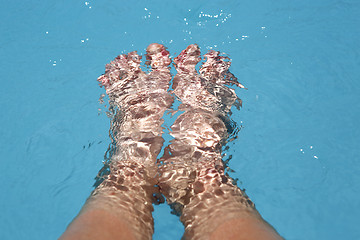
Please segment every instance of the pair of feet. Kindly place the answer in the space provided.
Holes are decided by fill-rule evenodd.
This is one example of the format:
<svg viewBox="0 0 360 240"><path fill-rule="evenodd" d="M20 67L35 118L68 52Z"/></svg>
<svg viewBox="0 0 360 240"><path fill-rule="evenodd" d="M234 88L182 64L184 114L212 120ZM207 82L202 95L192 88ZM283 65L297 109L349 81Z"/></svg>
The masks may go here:
<svg viewBox="0 0 360 240"><path fill-rule="evenodd" d="M152 44L147 47L146 64L151 66L151 71L147 74L140 68L141 58L135 51L128 54L120 55L107 65L105 74L98 78L99 83L104 86L112 104L121 110L115 120L117 124L113 130L115 142L122 144L130 140L139 141L150 138L157 144L143 144L142 148L138 143L131 151L125 149L138 157L140 162L154 162L161 148L157 138L162 136L163 130L161 126L163 122L162 117L165 111L171 107L175 95L182 103L178 109L184 111L201 111L224 119L228 116L232 105L241 106L241 101L236 95L234 90L227 87L226 84L234 84L243 87L228 70L230 63L227 57L219 56L219 52L211 51L203 56L208 59L201 67L198 74L195 68L196 64L201 60L199 46L191 44L174 59L174 63L177 73L173 80L172 91L168 91L172 77L170 73L170 62L169 53L163 45L157 44ZM191 131L179 129L182 139L188 139L191 146L195 142L209 133L204 133L205 128L198 127L199 133L194 136L183 136ZM226 136L212 136L201 144L213 149L219 142L219 138L223 139ZM179 138L179 133L173 132L173 137ZM128 142L126 147L121 149L129 148ZM124 158L130 158L127 154ZM176 128L174 123L173 130Z"/></svg>
<svg viewBox="0 0 360 240"><path fill-rule="evenodd" d="M161 44L151 44L147 49L147 63L153 69L147 74L140 69L140 57L134 52L119 56L107 66L105 74L99 78L99 82L104 86L113 106L119 108L112 122L111 130L115 148L109 166L109 172L88 199L79 214L68 227L60 239L68 240L79 239L151 239L154 231L154 225L152 216L154 196L164 195L177 212L182 214L180 218L185 228L183 239L194 239L198 240L219 239L274 240L282 239L272 227L262 218L244 192L234 185L231 178L224 174L224 167L221 157L221 147L228 135L227 122L231 106L240 102L233 90L224 85L229 84L238 84L232 74L228 72L229 63L226 58L213 51L206 54L207 60L202 66L199 74L194 67L200 60L200 51L196 45L190 45L174 59L177 73L173 80L172 91L168 91L171 79L169 53ZM174 138L166 149L164 155L157 161L157 157L163 145L162 133L163 113L171 107L176 96L182 103L179 109L184 111L173 124L171 134Z"/></svg>
<svg viewBox="0 0 360 240"><path fill-rule="evenodd" d="M170 68L171 60L165 46L158 44L152 44L147 47L146 62L151 68L148 74L141 70L141 58L136 52L120 55L107 65L105 73L97 79L105 88L111 103L119 109L112 122L112 133L115 149L110 164L110 173L94 191L93 196L106 190L108 196L121 194L119 207L127 211L133 206L137 207L129 216L136 216L128 220L139 229L151 229L152 222L148 215L152 210L151 199L159 200L162 193L178 215L182 213L181 219L190 235L195 227L202 227L193 223L194 217L200 213L205 220L211 208L222 205L229 197L234 200L227 201L228 210L237 208L239 204L253 209L253 205L243 192L234 185L231 178L224 173L224 167L221 157L221 148L228 136L227 122L233 105L240 106L242 102L236 95L234 90L226 86L233 84L244 88L228 70L230 63L229 59L212 50L203 56L207 58L198 72L195 65L202 60L198 45L191 44L173 60L177 73L173 79L171 92L169 91L171 79ZM165 148L164 155L157 161L157 157L161 150L164 141L162 137L163 129L163 115L173 104L175 97L181 101L179 108L183 112L172 125L170 134L174 137L169 146ZM206 202L211 205L201 204Z"/></svg>
<svg viewBox="0 0 360 240"><path fill-rule="evenodd" d="M141 68L141 57L135 51L127 54L120 55L107 65L105 74L98 78L99 83L104 86L112 104L120 109L112 126L114 141L117 151L116 155L118 159L124 159L147 165L154 165L163 143L162 133L163 115L166 110L170 108L174 100L175 95L182 103L178 109L185 112L180 115L171 128L171 134L174 138L171 145L166 148L164 156L158 161L165 165L160 166L160 175L167 175L168 167L175 171L184 167L184 160L189 165L201 161L216 163L218 167L222 165L220 152L221 146L227 137L228 130L224 122L226 122L232 105L241 106L241 101L236 95L234 90L227 87L228 83L243 87L228 70L230 63L228 58L220 55L215 51L211 51L204 55L207 60L202 65L198 73L195 67L201 60L200 48L194 44L190 45L185 49L173 60L177 73L173 78L172 91L168 91L172 77L170 73L170 67L171 61L169 53L163 45L154 43L147 46L146 63L152 69L147 75ZM168 199L173 203L179 199ZM160 182L160 186L167 187ZM172 191L179 191L178 187Z"/></svg>

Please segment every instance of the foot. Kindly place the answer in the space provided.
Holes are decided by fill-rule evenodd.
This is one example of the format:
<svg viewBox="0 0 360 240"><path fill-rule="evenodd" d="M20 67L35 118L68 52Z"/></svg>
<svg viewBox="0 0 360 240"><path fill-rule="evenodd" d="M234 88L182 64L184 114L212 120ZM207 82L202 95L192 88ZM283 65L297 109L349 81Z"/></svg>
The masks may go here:
<svg viewBox="0 0 360 240"><path fill-rule="evenodd" d="M228 136L228 129L226 124L229 120L230 109L232 105L236 103L237 97L234 90L229 88L224 84L236 83L236 79L228 70L230 64L227 57L219 56L219 53L212 51L204 55L207 59L200 69L200 74L196 70L196 65L201 59L200 50L198 46L193 44L189 46L178 55L174 60L177 72L173 82L173 92L179 99L182 103L179 108L185 112L178 117L172 127L171 134L174 138L171 143L166 149L165 153L161 161L163 163L160 167L161 176L159 185L165 195L170 203L185 206L199 193L205 191L207 185L215 184L217 187L223 184L232 185L232 181L229 177L225 175L224 170L221 153L221 149Z"/></svg>
<svg viewBox="0 0 360 240"><path fill-rule="evenodd" d="M161 175L159 185L162 192L177 214L181 215L181 220L185 226L185 239L208 239L207 231L211 230L224 220L236 216L245 209L256 214L253 203L249 200L245 193L236 186L233 181L224 171L221 150L230 132L227 127L232 106L241 103L235 92L226 85L233 84L243 87L229 71L230 63L227 57L220 56L218 52L212 51L204 55L207 59L200 69L199 74L196 70L196 65L201 59L198 45L190 45L174 59L177 73L173 81L173 92L182 103L179 108L185 112L178 117L172 127L171 134L174 138L167 148L164 156L161 160L162 164L159 168Z"/></svg>
<svg viewBox="0 0 360 240"><path fill-rule="evenodd" d="M156 158L162 147L164 141L161 135L163 131L161 126L163 122L162 118L163 114L172 104L173 98L167 91L171 77L169 67L170 61L168 52L162 44L151 44L147 49L146 57L151 68L148 74L140 69L141 57L135 52L120 55L107 65L105 73L97 79L105 88L112 105L117 111L111 123L111 136L113 140L113 153L109 162L99 173L103 181L99 180L99 184L93 192L86 205L94 208L100 206L123 217L137 235L137 239L150 239L153 232L153 220L151 214L153 210L152 202L161 202L161 198L154 196L160 196L158 189L155 185L157 184L156 175L157 175Z"/></svg>
<svg viewBox="0 0 360 240"><path fill-rule="evenodd" d="M141 57L135 52L120 55L107 65L105 74L99 77L98 80L102 86L104 86L112 104L119 109L113 121L112 131L115 143L120 152L118 154L123 159L132 159L138 162L150 162L154 164L157 156L161 149L163 141L161 136L163 131L161 126L163 122L162 117L164 113L171 105L173 101L173 97L167 92L171 78L169 67L168 67L171 62L168 52L162 44L150 44L147 49L147 64L152 67L149 73L143 72L140 67Z"/></svg>

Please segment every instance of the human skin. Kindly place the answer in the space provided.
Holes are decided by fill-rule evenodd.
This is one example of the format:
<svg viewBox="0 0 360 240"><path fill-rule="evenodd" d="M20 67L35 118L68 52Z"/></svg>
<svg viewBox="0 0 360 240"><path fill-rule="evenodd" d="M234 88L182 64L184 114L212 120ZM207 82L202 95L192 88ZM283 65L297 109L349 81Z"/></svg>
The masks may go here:
<svg viewBox="0 0 360 240"><path fill-rule="evenodd" d="M263 221L265 220L254 218L243 218L239 217L239 218L228 220L222 224L217 227L210 235L208 239L215 240L219 239L236 240L277 240L282 239L274 229L270 226Z"/></svg>
<svg viewBox="0 0 360 240"><path fill-rule="evenodd" d="M183 239L270 239L282 239L278 234L261 216L245 193L235 185L233 181L225 172L220 149L228 136L228 126L231 105L241 104L241 100L236 96L235 91L222 85L233 84L242 87L228 70L230 66L227 58L219 56L217 52L212 51L205 55L207 60L200 69L200 74L195 70L195 66L200 60L200 51L197 45L190 45L174 60L177 74L174 78L172 92L182 103L179 108L183 112L173 124L171 134L174 138L157 165L155 163L163 141L161 124L164 111L171 106L173 99L166 91L171 78L168 67L170 63L169 54L161 44L151 44L147 49L147 58L153 70L147 75L140 70L138 56L134 52L127 55L121 55L107 67L107 72L98 79L105 88L111 100L120 107L125 114L120 116L121 124L113 124L114 137L117 147L117 157L110 166L110 173L90 197L77 217L73 221L60 239L150 239L153 233L152 202L156 200L152 194L164 194L186 228Z"/></svg>
<svg viewBox="0 0 360 240"><path fill-rule="evenodd" d="M96 240L101 239L106 240L110 239L127 240L135 240L133 231L129 225L118 217L119 216L114 215L106 210L99 210L93 209L82 213L77 216L74 220L69 226L66 231L58 240L87 240L92 239Z"/></svg>
<svg viewBox="0 0 360 240"><path fill-rule="evenodd" d="M200 50L197 45L190 45L174 59L177 74L173 81L173 92L182 103L178 108L185 112L177 118L170 133L174 138L167 148L167 152L161 160L162 164L159 168L161 174L159 182L160 190L177 213L181 215L180 219L185 227L184 239L231 239L282 239L276 232L260 215L255 208L255 206L244 192L235 185L233 180L225 173L222 158L221 148L228 137L228 126L231 106L242 101L236 96L235 91L225 85L235 84L244 88L228 70L230 63L228 58L220 56L218 52L212 51L205 55L207 61L200 67L199 74L194 67L201 60Z"/></svg>
<svg viewBox="0 0 360 240"><path fill-rule="evenodd" d="M161 44L152 44L147 49L147 57L151 70L149 74L144 73L140 67L140 57L134 52L119 56L106 67L105 74L99 77L98 81L104 86L113 106L122 110L116 112L111 127L111 136L114 144L113 155L108 167L109 174L105 176L103 181L96 188L86 202L80 213L69 226L62 238L67 240L83 238L90 239L105 239L105 236L98 235L99 230L106 232L108 239L116 239L121 236L125 239L151 239L154 230L152 214L154 202L161 202L160 194L155 186L157 182L155 178L157 173L156 166L156 158L160 151L164 140L161 136L163 132L163 121L162 117L165 111L171 106L173 99L167 92L171 78L170 71L168 66L171 62L169 58L169 53ZM119 229L113 227L119 225Z"/></svg>

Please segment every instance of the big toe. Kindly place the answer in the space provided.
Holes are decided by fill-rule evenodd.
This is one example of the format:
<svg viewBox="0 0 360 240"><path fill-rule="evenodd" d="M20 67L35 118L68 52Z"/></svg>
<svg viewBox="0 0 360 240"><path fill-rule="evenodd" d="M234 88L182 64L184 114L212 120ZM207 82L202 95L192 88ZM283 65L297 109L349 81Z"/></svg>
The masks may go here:
<svg viewBox="0 0 360 240"><path fill-rule="evenodd" d="M148 46L146 50L147 54L146 53L147 64L149 65L155 70L167 69L171 62L170 58L169 57L169 53L166 49L166 47L161 44L155 43L153 43Z"/></svg>

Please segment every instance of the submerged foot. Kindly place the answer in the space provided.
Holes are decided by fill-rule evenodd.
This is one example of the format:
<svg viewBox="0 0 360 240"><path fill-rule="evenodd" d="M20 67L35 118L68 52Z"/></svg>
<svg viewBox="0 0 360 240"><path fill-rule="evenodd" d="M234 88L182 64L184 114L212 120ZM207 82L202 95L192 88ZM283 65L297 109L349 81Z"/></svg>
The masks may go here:
<svg viewBox="0 0 360 240"><path fill-rule="evenodd" d="M151 68L148 74L143 72L140 67L141 57L135 52L120 55L107 65L105 73L97 79L105 88L113 108L117 109L111 123L112 151L113 153L109 161L99 173L102 179L89 199L87 205L100 203L124 216L137 235L137 239L151 239L153 231L153 220L151 214L153 210L152 202L157 203L163 201L156 186L157 182L156 177L157 173L156 158L162 147L163 141L162 135L163 113L172 105L173 97L167 92L171 78L169 67L170 61L168 52L162 44L151 44L147 49L146 59Z"/></svg>
<svg viewBox="0 0 360 240"><path fill-rule="evenodd" d="M151 44L147 49L147 64L151 66L151 71L147 74L140 69L141 56L134 52L120 55L107 65L105 74L99 77L98 81L104 86L112 104L119 110L114 118L112 131L114 140L122 159L132 159L138 162L151 162L154 164L157 156L161 149L163 140L161 136L163 131L162 125L163 121L162 117L164 113L172 104L174 98L167 91L171 77L170 71L168 66L171 62L169 57L169 53L162 44Z"/></svg>
<svg viewBox="0 0 360 240"><path fill-rule="evenodd" d="M200 50L197 45L190 45L174 59L177 73L173 81L173 92L182 103L179 109L185 112L179 116L171 127L171 134L174 138L166 149L164 156L160 159L162 163L159 168L161 175L159 185L162 192L177 214L181 215L181 220L185 226L185 239L209 239L207 233L223 220L239 214L239 209L248 209L256 214L253 203L249 199L244 192L239 189L234 182L225 172L221 151L231 131L228 127L230 120L231 109L233 105L240 107L241 103L234 90L226 86L234 84L243 87L229 71L230 63L227 57L220 56L218 52L212 51L204 55L208 60L201 66L199 74L196 70L196 65L201 59Z"/></svg>
<svg viewBox="0 0 360 240"><path fill-rule="evenodd" d="M161 159L162 164L160 168L161 176L159 185L170 203L186 206L200 193L208 189L210 185L215 185L214 192L217 187L228 185L235 189L231 179L224 173L224 165L222 161L221 150L230 132L227 126L231 107L236 104L239 99L236 95L234 90L225 85L237 82L235 77L228 71L230 64L227 57L219 56L218 52L212 51L204 55L207 59L200 69L200 74L196 70L196 65L201 59L200 48L194 44L189 46L174 59L177 73L173 81L173 92L182 103L179 108L185 112L179 116L171 127L171 134L174 138L166 149L165 154Z"/></svg>

